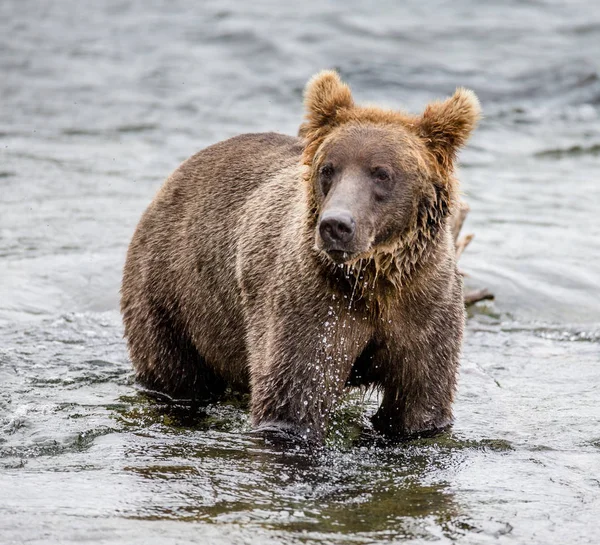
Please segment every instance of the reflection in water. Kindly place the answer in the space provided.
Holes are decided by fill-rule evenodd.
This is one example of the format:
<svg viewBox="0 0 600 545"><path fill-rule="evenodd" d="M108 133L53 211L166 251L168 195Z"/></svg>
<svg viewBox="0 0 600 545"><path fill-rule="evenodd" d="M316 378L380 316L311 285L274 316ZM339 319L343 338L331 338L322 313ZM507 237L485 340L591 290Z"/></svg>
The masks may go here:
<svg viewBox="0 0 600 545"><path fill-rule="evenodd" d="M453 539L467 532L479 531L457 501L448 482L454 472L460 471L469 451L504 451L511 448L505 441L464 441L448 433L436 438L418 440L398 445L383 445L375 440L361 438L342 447L312 450L274 446L242 432L249 430L247 412L239 400L207 407L193 415L188 405L159 404L141 395L120 398L124 404L117 412L116 421L127 428L134 440L124 451L130 463L124 469L138 476L137 485L150 500L130 518L149 520L203 521L219 524L239 524L287 532L291 535L311 533L386 538L417 538L430 539L440 535ZM349 412L343 409L338 412L345 415Z"/></svg>

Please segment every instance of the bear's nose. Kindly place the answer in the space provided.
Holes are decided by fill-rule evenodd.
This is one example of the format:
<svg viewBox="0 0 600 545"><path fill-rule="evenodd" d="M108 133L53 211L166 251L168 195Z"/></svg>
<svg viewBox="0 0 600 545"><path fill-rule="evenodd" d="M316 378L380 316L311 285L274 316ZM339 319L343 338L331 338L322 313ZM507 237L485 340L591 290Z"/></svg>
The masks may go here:
<svg viewBox="0 0 600 545"><path fill-rule="evenodd" d="M355 231L355 222L349 212L337 211L324 212L319 225L319 230L321 237L325 243L329 245L346 244L353 239Z"/></svg>

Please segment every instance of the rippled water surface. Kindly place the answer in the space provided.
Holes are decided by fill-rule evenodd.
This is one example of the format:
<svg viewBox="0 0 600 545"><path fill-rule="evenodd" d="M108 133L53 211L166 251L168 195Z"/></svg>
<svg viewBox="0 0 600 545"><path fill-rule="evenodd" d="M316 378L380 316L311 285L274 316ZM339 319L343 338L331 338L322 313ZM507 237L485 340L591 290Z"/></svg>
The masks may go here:
<svg viewBox="0 0 600 545"><path fill-rule="evenodd" d="M426 542L578 544L598 542L600 499L600 12L593 2L561 1L343 2L99 2L3 0L0 9L0 543L271 544ZM461 157L464 194L472 209L466 228L477 235L461 261L472 287L489 287L498 298L471 311L465 344L454 430L440 437L393 446L383 445L358 433L378 400L351 396L339 412L325 451L283 451L251 437L243 399L208 408L193 416L187 407L171 407L148 399L133 384L118 312L118 290L125 251L138 218L163 180L182 160L206 145L241 132L271 130L294 134L301 119L301 90L309 75L324 67L336 67L352 86L357 99L417 111L429 100L450 94L458 84L474 88L482 102L486 118Z"/></svg>

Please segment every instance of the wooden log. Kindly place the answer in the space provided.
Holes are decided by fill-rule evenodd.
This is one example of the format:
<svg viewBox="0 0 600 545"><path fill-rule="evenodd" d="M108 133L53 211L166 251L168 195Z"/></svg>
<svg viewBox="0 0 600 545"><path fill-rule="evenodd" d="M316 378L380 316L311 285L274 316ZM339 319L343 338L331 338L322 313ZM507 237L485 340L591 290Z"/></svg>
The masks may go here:
<svg viewBox="0 0 600 545"><path fill-rule="evenodd" d="M482 289L473 290L466 292L464 296L465 300L465 305L468 306L473 304L479 301L486 300L494 300L494 295L486 289L482 287Z"/></svg>
<svg viewBox="0 0 600 545"><path fill-rule="evenodd" d="M458 260L466 248L473 239L475 235L471 234L460 236L460 232L470 209L468 205L463 201L461 201L457 210L451 219L451 229L455 243L456 255L456 259ZM483 288L464 292L465 305L469 306L477 302L484 300L490 300L494 299L494 295L487 289ZM466 275L461 270L461 274Z"/></svg>

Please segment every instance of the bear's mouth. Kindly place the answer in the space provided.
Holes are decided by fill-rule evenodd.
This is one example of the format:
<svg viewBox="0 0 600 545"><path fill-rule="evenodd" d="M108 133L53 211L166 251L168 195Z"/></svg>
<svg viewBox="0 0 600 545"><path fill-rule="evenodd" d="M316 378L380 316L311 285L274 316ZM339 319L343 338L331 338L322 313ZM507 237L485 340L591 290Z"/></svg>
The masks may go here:
<svg viewBox="0 0 600 545"><path fill-rule="evenodd" d="M349 248L341 248L338 246L328 247L323 244L322 241L317 241L314 247L316 251L326 256L329 260L338 265L350 264L361 258L367 258L370 256L371 246L365 249L359 249L355 247Z"/></svg>
<svg viewBox="0 0 600 545"><path fill-rule="evenodd" d="M350 258L350 254L347 252L343 250L337 250L333 249L326 252L331 259L335 262L340 264L345 262L346 261Z"/></svg>
<svg viewBox="0 0 600 545"><path fill-rule="evenodd" d="M356 253L344 250L336 249L329 249L327 250L323 250L326 255L333 261L337 264L343 264L347 262L352 260Z"/></svg>
<svg viewBox="0 0 600 545"><path fill-rule="evenodd" d="M357 248L354 244L344 247L337 244L332 245L326 244L318 237L313 249L325 256L336 265L349 264L360 258L367 257L369 256L371 246L370 245L366 248Z"/></svg>

